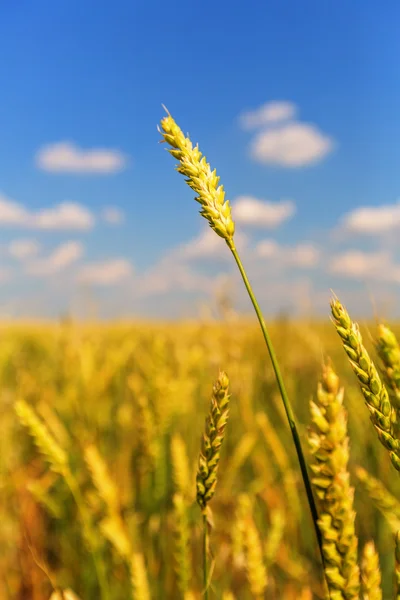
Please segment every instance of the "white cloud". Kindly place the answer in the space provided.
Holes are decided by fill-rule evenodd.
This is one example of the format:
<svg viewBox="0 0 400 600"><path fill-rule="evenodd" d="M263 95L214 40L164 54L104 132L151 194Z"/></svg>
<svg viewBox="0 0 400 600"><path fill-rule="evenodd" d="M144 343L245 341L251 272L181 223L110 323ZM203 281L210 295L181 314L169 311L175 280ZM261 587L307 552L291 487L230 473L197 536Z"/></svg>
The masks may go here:
<svg viewBox="0 0 400 600"><path fill-rule="evenodd" d="M109 206L111 207L106 207L102 210L101 214L101 218L107 223L112 225L116 225L121 224L124 220L124 215L122 211L116 207Z"/></svg>
<svg viewBox="0 0 400 600"><path fill-rule="evenodd" d="M296 210L295 203L291 200L282 200L278 202L273 202L266 200L261 200L251 196L239 196L233 204L232 209L234 220L241 224L246 225L267 228L275 228L294 215Z"/></svg>
<svg viewBox="0 0 400 600"><path fill-rule="evenodd" d="M273 260L275 265L281 266L289 266L303 268L310 268L314 267L318 264L320 256L320 251L312 244L307 242L299 244L295 246L286 246L280 245L273 240L268 239L260 242L256 248L256 253L259 257Z"/></svg>
<svg viewBox="0 0 400 600"><path fill-rule="evenodd" d="M89 229L93 226L94 218L88 209L78 203L66 202L58 205L52 208L43 209L31 216L32 225L37 228L42 229Z"/></svg>
<svg viewBox="0 0 400 600"><path fill-rule="evenodd" d="M168 256L141 276L135 285L135 294L140 297L155 296L177 291L192 292L211 293L215 288L216 283L219 279L219 276L213 277L201 274L196 272L188 265L172 262Z"/></svg>
<svg viewBox="0 0 400 600"><path fill-rule="evenodd" d="M333 140L329 137L318 130L316 126L308 124L295 122L262 131L252 140L251 147L251 154L254 159L262 163L285 167L300 167L320 161L333 149Z"/></svg>
<svg viewBox="0 0 400 600"><path fill-rule="evenodd" d="M70 230L86 230L91 228L94 223L94 218L91 212L85 207L77 203L71 202L64 202L49 208L44 208L37 211L31 211L22 205L0 194L0 225L21 227L29 229Z"/></svg>
<svg viewBox="0 0 400 600"><path fill-rule="evenodd" d="M240 122L243 128L248 129L252 129L273 123L290 120L296 116L297 108L294 103L286 101L273 101L264 104L255 110L244 112L240 117Z"/></svg>
<svg viewBox="0 0 400 600"><path fill-rule="evenodd" d="M87 150L82 149L73 143L66 141L46 145L38 151L35 158L37 166L43 170L58 173L62 172L77 173L98 173L105 174L118 172L125 168L127 164L127 157L118 150L99 148L95 148Z"/></svg>
<svg viewBox="0 0 400 600"><path fill-rule="evenodd" d="M369 279L400 283L400 266L393 262L392 256L387 252L365 252L358 250L350 250L332 258L328 269L333 273L346 277L355 278L361 280Z"/></svg>
<svg viewBox="0 0 400 600"><path fill-rule="evenodd" d="M392 205L384 205L372 207L360 207L352 211L343 217L342 223L345 230L352 232L370 234L376 234L385 233L400 227L400 202Z"/></svg>
<svg viewBox="0 0 400 600"><path fill-rule="evenodd" d="M49 276L62 271L73 264L82 256L84 251L83 246L81 243L74 241L70 241L60 245L47 257L36 260L27 266L27 272L32 275L39 276Z"/></svg>
<svg viewBox="0 0 400 600"><path fill-rule="evenodd" d="M90 263L83 266L78 275L78 281L89 284L105 286L116 284L127 279L133 272L133 268L130 262L122 258L117 258L103 261Z"/></svg>
<svg viewBox="0 0 400 600"><path fill-rule="evenodd" d="M21 260L31 258L37 255L39 251L40 247L39 243L37 241L29 239L17 239L10 242L8 246L8 253L14 258Z"/></svg>

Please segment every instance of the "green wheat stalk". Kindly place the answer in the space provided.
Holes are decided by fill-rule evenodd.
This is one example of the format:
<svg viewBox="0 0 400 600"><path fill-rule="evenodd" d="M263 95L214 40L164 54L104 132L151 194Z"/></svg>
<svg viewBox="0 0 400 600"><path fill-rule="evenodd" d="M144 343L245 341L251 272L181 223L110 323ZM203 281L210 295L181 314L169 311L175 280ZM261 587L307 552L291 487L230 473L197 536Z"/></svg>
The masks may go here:
<svg viewBox="0 0 400 600"><path fill-rule="evenodd" d="M293 438L312 516L322 560L323 556L321 535L318 526L318 514L314 498L294 413L288 397L274 348L265 323L262 313L243 265L234 243L235 224L232 218L230 203L225 198L225 192L223 186L219 184L219 178L200 151L198 146L193 147L191 140L185 136L171 115L167 112L167 116L162 119L159 130L165 142L170 146L168 150L178 162L177 171L186 177L186 182L196 194L195 200L201 205L200 214L207 220L210 226L227 244L234 258L257 316L271 360Z"/></svg>

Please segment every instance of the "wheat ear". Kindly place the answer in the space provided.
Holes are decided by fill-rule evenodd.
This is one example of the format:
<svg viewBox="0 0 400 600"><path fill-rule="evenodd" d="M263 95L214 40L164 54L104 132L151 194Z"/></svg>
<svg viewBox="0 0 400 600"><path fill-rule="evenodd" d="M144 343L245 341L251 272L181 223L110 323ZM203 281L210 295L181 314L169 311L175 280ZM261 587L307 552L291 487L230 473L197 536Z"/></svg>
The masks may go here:
<svg viewBox="0 0 400 600"><path fill-rule="evenodd" d="M205 511L206 505L210 501L214 494L217 481L217 475L221 448L229 415L229 379L225 373L221 372L213 387L209 413L206 420L205 429L203 436L196 481L197 483L197 501L203 511Z"/></svg>
<svg viewBox="0 0 400 600"><path fill-rule="evenodd" d="M362 600L382 600L381 579L381 575L379 563L379 557L373 541L370 541L365 544L362 555L361 564L361 578Z"/></svg>
<svg viewBox="0 0 400 600"><path fill-rule="evenodd" d="M357 324L352 321L347 311L338 299L332 299L331 306L333 319L337 332L342 340L343 346L349 358L350 363L357 377L368 408L370 412L370 418L377 432L378 437L382 444L389 452L392 463L396 469L400 472L400 443L394 436L392 422L394 410L389 399L388 392L379 375L375 366L363 344L362 337Z"/></svg>
<svg viewBox="0 0 400 600"><path fill-rule="evenodd" d="M213 386L210 408L209 413L206 420L199 457L198 468L196 480L197 496L197 501L202 511L203 521L203 555L204 595L206 600L208 600L208 589L209 585L208 576L208 530L207 505L215 493L215 489L217 482L217 475L221 448L229 415L229 380L227 376L224 372L220 372L217 380Z"/></svg>
<svg viewBox="0 0 400 600"><path fill-rule="evenodd" d="M196 200L202 205L201 215L208 220L209 224L219 236L230 241L234 236L235 226L232 219L229 201L225 199L225 194L223 186L219 184L219 178L216 174L216 170L212 171L210 166L196 145L194 148L189 138L185 136L169 113L161 122L161 132L164 140L172 147L169 151L180 163L176 170L185 176L187 184L194 190L197 195Z"/></svg>
<svg viewBox="0 0 400 600"><path fill-rule="evenodd" d="M347 415L343 405L344 390L340 387L338 377L328 363L323 369L322 378L318 387L316 401L311 401L310 405L312 421L308 436L310 450L314 458L314 462L311 467L314 474L312 481L320 502L320 512L319 525L322 532L326 579L332 600L340 599L355 600L359 598L360 581L357 560L358 541L354 529L355 514L353 507L354 490L351 486L348 469L349 453L349 440L347 436Z"/></svg>

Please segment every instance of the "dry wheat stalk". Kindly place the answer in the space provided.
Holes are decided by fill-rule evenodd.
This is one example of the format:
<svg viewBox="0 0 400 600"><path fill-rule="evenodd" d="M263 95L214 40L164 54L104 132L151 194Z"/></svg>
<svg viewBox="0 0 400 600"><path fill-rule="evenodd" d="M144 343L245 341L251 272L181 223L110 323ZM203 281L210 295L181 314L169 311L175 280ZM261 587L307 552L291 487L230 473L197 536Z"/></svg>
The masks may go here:
<svg viewBox="0 0 400 600"><path fill-rule="evenodd" d="M362 600L382 600L381 579L381 575L379 563L379 557L373 541L370 541L365 544L362 555L361 564L361 580Z"/></svg>
<svg viewBox="0 0 400 600"><path fill-rule="evenodd" d="M400 442L394 435L393 424L394 410L391 404L386 387L382 382L375 366L363 344L358 325L352 321L347 311L337 299L332 299L331 306L333 320L337 331L342 340L343 346L349 358L352 367L357 377L368 408L370 412L370 418L383 445L389 452L392 463L396 469L400 472Z"/></svg>
<svg viewBox="0 0 400 600"><path fill-rule="evenodd" d="M316 401L310 403L312 422L308 436L309 446L314 459L311 468L314 474L312 480L320 505L319 525L322 536L326 578L332 600L356 600L359 596L360 581L357 560L358 541L354 529L355 514L353 507L354 490L351 486L348 469L349 451L349 441L347 435L347 415L343 405L344 390L339 385L339 380L329 363L324 366L322 378L318 388Z"/></svg>

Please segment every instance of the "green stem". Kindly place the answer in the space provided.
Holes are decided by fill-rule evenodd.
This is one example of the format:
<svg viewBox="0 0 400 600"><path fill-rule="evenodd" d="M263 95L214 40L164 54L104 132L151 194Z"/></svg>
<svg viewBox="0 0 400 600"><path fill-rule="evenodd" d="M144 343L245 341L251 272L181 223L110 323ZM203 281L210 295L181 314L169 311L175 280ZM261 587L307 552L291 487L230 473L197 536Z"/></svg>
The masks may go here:
<svg viewBox="0 0 400 600"><path fill-rule="evenodd" d="M323 564L325 563L323 554L321 534L318 525L318 513L312 491L311 485L296 423L295 418L286 390L276 355L261 311L238 253L232 240L227 240L227 243L234 257L242 277L249 296L255 310L271 360L279 389L284 406L294 442L310 509Z"/></svg>
<svg viewBox="0 0 400 600"><path fill-rule="evenodd" d="M204 599L207 600L209 599L208 588L208 559L207 555L208 551L208 527L206 509L202 512L203 520L203 587Z"/></svg>

